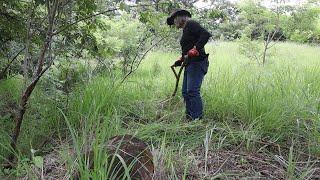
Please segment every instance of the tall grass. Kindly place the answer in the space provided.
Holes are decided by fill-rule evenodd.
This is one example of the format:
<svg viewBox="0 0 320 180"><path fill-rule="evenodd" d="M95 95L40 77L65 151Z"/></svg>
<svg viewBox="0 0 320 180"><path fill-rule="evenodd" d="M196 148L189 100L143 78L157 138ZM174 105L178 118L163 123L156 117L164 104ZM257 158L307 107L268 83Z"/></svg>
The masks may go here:
<svg viewBox="0 0 320 180"><path fill-rule="evenodd" d="M183 123L184 107L180 94L167 105L163 106L159 104L160 101L170 95L174 85L173 75L169 67L174 61L178 55L173 53L154 52L147 57L138 71L115 91L108 91L107 78L103 77L97 79L88 88L85 94L89 100L81 103L85 110L80 112L93 112L89 107L101 107L94 104L90 105L86 103L103 103L101 110L113 107L113 111L122 123L124 130L152 143L160 144L165 136L167 146L178 151L181 145L186 149L192 149L202 144L207 131L214 127L219 127L219 133L212 135L212 147L205 147L207 152L209 148L221 148L244 141L247 148L253 148L257 142L262 139L280 143L286 143L293 139L299 142L296 147L316 154L320 153L319 145L320 136L318 128L320 123L319 109L320 101L320 76L317 76L320 72L320 52L318 47L313 47L287 43L279 43L273 53L274 53L265 66L259 66L242 56L238 52L238 44L234 43L219 42L214 44L209 44L207 48L210 54L210 66L209 71L205 78L202 88L203 97L205 104L205 118L203 122ZM287 174L292 174L290 167Z"/></svg>
<svg viewBox="0 0 320 180"><path fill-rule="evenodd" d="M187 123L183 122L184 114L184 106L180 91L177 96L166 104L159 103L172 94L175 82L174 76L169 66L178 58L179 54L171 52L154 52L148 55L139 68L125 83L120 85L107 75L94 78L91 82L78 88L71 96L69 102L69 108L61 111L51 103L52 113L43 113L54 116L47 119L64 117L64 128L70 137L78 158L75 168L70 161L70 169L77 168L83 177L94 178L102 178L106 176L103 170L107 165L101 160L108 158L100 148L110 137L126 133L134 134L153 145L160 153L159 157L164 157L166 172L171 172L172 178L178 177L176 170L172 168L175 163L174 154L195 148L203 145L204 138L205 154L211 149L221 149L244 141L247 149L254 148L255 142L265 139L280 143L285 143L293 139L299 142L294 148L301 148L316 154L320 154L320 75L320 54L319 47L286 43L279 43L273 51L274 56L270 57L265 66L259 66L239 54L237 43L229 42L218 42L209 44L205 47L209 53L210 67L202 86L202 92L205 108L205 115L203 121ZM92 148L96 152L94 158L95 166L93 171L87 168L88 157L79 156L88 147ZM294 163L291 150L288 171L288 177L293 176ZM186 178L186 172L189 167L185 166L182 178ZM42 102L46 105L45 100L41 101L35 97L34 102ZM186 155L181 153L181 157Z"/></svg>
<svg viewBox="0 0 320 180"><path fill-rule="evenodd" d="M320 122L319 110L320 104L320 75L320 58L320 52L318 47L285 43L278 43L273 55L265 66L259 66L239 54L237 43L218 42L206 45L207 50L210 54L210 66L202 87L202 92L205 105L205 118L203 122L184 123L182 120L184 116L184 108L180 93L168 104L163 107L159 102L169 96L174 87L174 77L169 67L179 55L174 53L153 52L144 60L139 70L123 84L119 86L113 84L108 77L100 77L95 79L83 90L74 96L69 113L71 121L81 124L85 122L100 122L109 117L109 122L114 124L99 127L113 130L114 134L128 133L135 134L139 137L151 143L160 143L165 136L167 145L175 149L180 148L175 144L182 144L191 149L202 144L207 131L217 126L221 133L212 135L212 146L219 148L244 141L248 149L254 146L255 142L265 138L275 142L287 142L294 137L301 142L301 148L306 147L314 153L319 153L320 134L318 129Z"/></svg>
<svg viewBox="0 0 320 180"><path fill-rule="evenodd" d="M219 43L208 44L206 48L210 54L210 67L203 84L202 91L205 104L205 118L212 123L237 121L244 125L249 126L261 137L268 137L271 139L286 140L297 133L297 122L300 122L299 131L307 131L304 135L312 139L316 146L319 142L319 134L315 129L319 126L320 84L320 75L320 52L318 47L288 43L279 43L273 51L273 56L269 58L266 66L259 66L239 54L237 43L217 42ZM174 54L160 52L149 55L138 72L132 77L128 81L125 86L133 92L137 96L142 93L146 100L139 101L149 102L168 95L174 84L173 75L170 71L169 67L174 61L178 55ZM176 114L176 116L169 116L173 124L180 114ZM147 128L152 127L152 124L147 124ZM178 111L183 111L182 105ZM177 110L173 108L169 112Z"/></svg>

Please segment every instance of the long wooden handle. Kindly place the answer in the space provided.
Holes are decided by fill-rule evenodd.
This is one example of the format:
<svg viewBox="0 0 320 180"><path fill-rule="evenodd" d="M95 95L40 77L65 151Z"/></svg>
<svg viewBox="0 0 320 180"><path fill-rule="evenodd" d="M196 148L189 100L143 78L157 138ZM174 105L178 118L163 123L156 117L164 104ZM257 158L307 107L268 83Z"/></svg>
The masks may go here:
<svg viewBox="0 0 320 180"><path fill-rule="evenodd" d="M174 90L172 96L173 98L175 96L178 88L180 78L182 71L184 67L183 65L182 65L179 70L178 75L176 72L173 65L172 67L171 65L171 68L175 75L176 79L175 89Z"/></svg>
<svg viewBox="0 0 320 180"><path fill-rule="evenodd" d="M176 79L178 78L178 76L175 70L175 66L173 65L172 64L171 68L174 74Z"/></svg>

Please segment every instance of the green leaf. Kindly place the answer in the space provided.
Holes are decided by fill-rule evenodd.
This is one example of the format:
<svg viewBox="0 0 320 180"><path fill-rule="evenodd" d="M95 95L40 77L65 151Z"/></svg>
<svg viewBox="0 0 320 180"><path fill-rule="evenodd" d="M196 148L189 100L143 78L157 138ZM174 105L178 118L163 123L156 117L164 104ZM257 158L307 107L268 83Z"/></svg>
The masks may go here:
<svg viewBox="0 0 320 180"><path fill-rule="evenodd" d="M119 10L124 10L125 8L125 3L123 2L121 2L119 8L121 9Z"/></svg>
<svg viewBox="0 0 320 180"><path fill-rule="evenodd" d="M33 162L35 166L41 169L43 168L43 164L44 162L43 157L39 156L35 156L34 158L33 156Z"/></svg>
<svg viewBox="0 0 320 180"><path fill-rule="evenodd" d="M123 11L129 11L130 9L130 8L126 3L122 2L121 2L119 6L119 9Z"/></svg>

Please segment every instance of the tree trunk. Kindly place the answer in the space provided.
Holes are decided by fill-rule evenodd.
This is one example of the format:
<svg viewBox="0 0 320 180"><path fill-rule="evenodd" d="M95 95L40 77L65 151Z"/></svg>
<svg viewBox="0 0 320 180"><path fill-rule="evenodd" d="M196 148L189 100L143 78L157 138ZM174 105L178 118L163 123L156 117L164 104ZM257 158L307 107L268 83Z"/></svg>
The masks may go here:
<svg viewBox="0 0 320 180"><path fill-rule="evenodd" d="M268 49L266 45L264 48L264 49L262 63L262 65L265 65L266 61L266 57L267 49Z"/></svg>
<svg viewBox="0 0 320 180"><path fill-rule="evenodd" d="M26 111L28 101L32 93L38 82L42 76L50 66L52 64L50 64L45 68L43 69L45 58L45 56L52 40L53 34L53 28L55 20L55 18L59 0L54 1L52 5L49 4L49 0L47 0L48 8L48 16L49 22L45 40L44 41L43 47L40 53L37 66L34 75L33 80L26 88L23 92L21 97L20 100L20 105L15 118L15 126L13 130L12 135L11 144L10 142L11 147L14 152L17 150L17 142L20 134L22 122L23 122L24 115ZM13 153L9 155L8 159L12 165L14 163L15 157Z"/></svg>
<svg viewBox="0 0 320 180"><path fill-rule="evenodd" d="M23 63L23 74L25 81L25 85L28 78L28 69L30 58L29 59L30 55L29 53L30 43L30 37L31 39L30 34L31 29L32 15L32 7L29 7L29 18L27 24L27 34L26 38L27 36L25 47L26 47L25 50L25 55Z"/></svg>

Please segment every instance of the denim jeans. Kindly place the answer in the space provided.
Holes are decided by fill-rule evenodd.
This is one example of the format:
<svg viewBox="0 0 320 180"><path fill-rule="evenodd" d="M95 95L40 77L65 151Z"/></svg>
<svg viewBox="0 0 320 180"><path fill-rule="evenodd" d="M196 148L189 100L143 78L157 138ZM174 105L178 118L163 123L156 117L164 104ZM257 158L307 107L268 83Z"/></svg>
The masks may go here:
<svg viewBox="0 0 320 180"><path fill-rule="evenodd" d="M203 114L203 104L202 99L200 94L200 90L203 79L208 70L209 63L207 59L206 57L206 59L202 61L190 62L186 67L184 71L184 76L182 88L182 95L183 95L186 107L186 114L190 116L192 119L201 118Z"/></svg>

